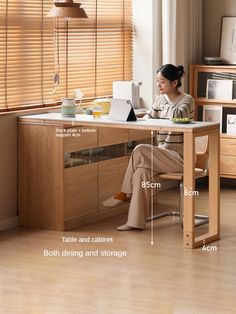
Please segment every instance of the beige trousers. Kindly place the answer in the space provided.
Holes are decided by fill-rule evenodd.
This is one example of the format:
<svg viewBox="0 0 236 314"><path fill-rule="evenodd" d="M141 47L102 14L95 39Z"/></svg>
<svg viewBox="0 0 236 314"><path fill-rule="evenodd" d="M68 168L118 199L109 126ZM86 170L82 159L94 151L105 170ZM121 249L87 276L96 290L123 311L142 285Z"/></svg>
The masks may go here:
<svg viewBox="0 0 236 314"><path fill-rule="evenodd" d="M142 185L143 182L151 181L151 176L159 173L172 172L181 172L183 169L183 160L174 152L146 144L140 144L133 150L124 179L122 186L121 191L125 193L132 194L129 208L127 226L144 229L145 225L146 219L150 210L150 204L151 188L143 188Z"/></svg>

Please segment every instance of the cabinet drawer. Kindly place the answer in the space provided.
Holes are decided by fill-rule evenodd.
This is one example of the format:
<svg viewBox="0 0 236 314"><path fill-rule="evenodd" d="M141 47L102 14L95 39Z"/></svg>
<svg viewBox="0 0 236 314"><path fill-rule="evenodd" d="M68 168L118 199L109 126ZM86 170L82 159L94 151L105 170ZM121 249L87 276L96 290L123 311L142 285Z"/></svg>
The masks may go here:
<svg viewBox="0 0 236 314"><path fill-rule="evenodd" d="M231 174L236 175L236 156L231 156L221 155L220 160L220 173L223 174Z"/></svg>
<svg viewBox="0 0 236 314"><path fill-rule="evenodd" d="M128 131L127 129L113 128L104 128L102 127L98 129L98 147L101 147L115 144L124 143L128 141Z"/></svg>
<svg viewBox="0 0 236 314"><path fill-rule="evenodd" d="M151 131L143 130L129 130L129 141L132 141L146 139L150 139L151 142Z"/></svg>
<svg viewBox="0 0 236 314"><path fill-rule="evenodd" d="M236 139L228 138L221 138L220 143L220 149L221 155L229 155L236 156Z"/></svg>
<svg viewBox="0 0 236 314"><path fill-rule="evenodd" d="M66 168L64 171L64 193L65 215L65 219L70 219L85 216L97 212L97 163L86 165L80 167Z"/></svg>
<svg viewBox="0 0 236 314"><path fill-rule="evenodd" d="M98 178L99 200L99 211L108 209L109 211L109 208L105 208L102 204L102 202L108 198L121 190L121 187L127 167L128 163L129 157L125 156L126 157L117 158L110 160L99 162L98 169L98 174L99 172Z"/></svg>
<svg viewBox="0 0 236 314"><path fill-rule="evenodd" d="M64 138L64 152L74 152L83 150L91 148L96 148L97 144L97 128L85 126L83 127L66 128L67 133L68 134L72 134L69 136Z"/></svg>

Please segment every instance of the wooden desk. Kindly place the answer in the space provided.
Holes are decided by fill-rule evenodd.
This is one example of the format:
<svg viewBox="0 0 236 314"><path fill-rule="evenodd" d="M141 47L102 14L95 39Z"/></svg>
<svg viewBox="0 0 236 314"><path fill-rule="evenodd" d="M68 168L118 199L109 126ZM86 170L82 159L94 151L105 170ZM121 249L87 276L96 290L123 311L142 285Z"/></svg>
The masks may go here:
<svg viewBox="0 0 236 314"><path fill-rule="evenodd" d="M184 247L189 248L195 248L202 245L219 239L220 234L219 230L220 216L219 189L219 134L219 123L199 122L194 122L190 124L175 124L168 120L156 120L152 119L146 120L139 120L135 122L122 122L108 120L105 116L100 119L95 119L91 116L83 115L78 115L74 118L63 118L60 113L48 113L42 114L23 116L19 117L19 126L23 124L40 125L52 125L67 127L83 126L109 128L116 128L134 130L145 130L154 131L159 130L183 132L184 136L184 187L190 191L195 191L195 180L194 176L195 160L195 137L208 135L209 139L209 232L196 238L195 233L194 217L195 213L195 197L193 193L184 197L184 218L183 241Z"/></svg>

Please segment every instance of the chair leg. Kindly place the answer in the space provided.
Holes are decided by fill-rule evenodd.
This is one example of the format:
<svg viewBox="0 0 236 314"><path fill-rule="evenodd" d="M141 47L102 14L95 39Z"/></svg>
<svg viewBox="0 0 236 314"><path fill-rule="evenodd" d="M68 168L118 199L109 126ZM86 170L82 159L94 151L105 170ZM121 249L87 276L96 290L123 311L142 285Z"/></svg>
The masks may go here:
<svg viewBox="0 0 236 314"><path fill-rule="evenodd" d="M155 215L147 218L146 220L147 222L153 220L158 219L169 216L179 216L179 212L171 211L173 212L166 212Z"/></svg>
<svg viewBox="0 0 236 314"><path fill-rule="evenodd" d="M183 227L183 215L184 217L183 208L184 189L184 187L183 182L180 182L179 189L179 212L173 211L161 213L153 216L146 219L147 222L152 220L159 219L164 217L173 216L179 216L179 223L182 229ZM195 215L195 220L201 220L199 221L195 221L195 225L196 227L209 223L209 217L204 215Z"/></svg>
<svg viewBox="0 0 236 314"><path fill-rule="evenodd" d="M209 217L205 215L195 215L195 226L197 227L202 225L210 223L209 222ZM201 221L197 221L196 223L196 220L200 220Z"/></svg>

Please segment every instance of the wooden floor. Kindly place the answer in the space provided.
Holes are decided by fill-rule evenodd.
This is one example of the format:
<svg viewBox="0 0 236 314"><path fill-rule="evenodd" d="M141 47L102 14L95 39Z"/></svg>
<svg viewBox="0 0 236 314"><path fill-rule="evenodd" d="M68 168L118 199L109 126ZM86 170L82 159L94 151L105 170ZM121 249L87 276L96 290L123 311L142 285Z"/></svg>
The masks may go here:
<svg viewBox="0 0 236 314"><path fill-rule="evenodd" d="M87 314L101 313L102 314L219 314L236 313L236 196L235 189L223 188L221 194L221 240L211 244L210 251L205 251L200 248L195 250L183 249L182 244L182 232L178 225L176 218L165 218L154 223L154 245L150 246L150 225L145 231L119 232L114 228L125 221L125 216L116 217L102 222L86 226L77 231L69 232L58 232L21 228L1 232L0 243L0 313L25 314L68 314L72 313ZM91 253L96 254L112 253L123 254L127 253L127 257L65 256L49 257L43 256L44 250L57 251L61 254L66 251L73 251L79 254ZM98 240L99 237L112 238L113 243L63 243L61 236L72 237L79 239L86 238ZM206 197L206 191L201 191L198 204L204 205ZM177 203L167 192L165 196L170 202ZM164 200L162 195L160 203Z"/></svg>

